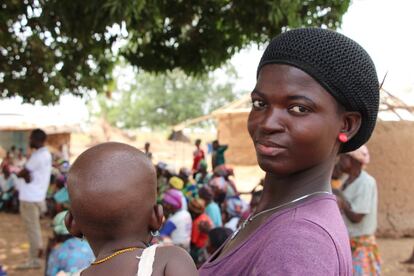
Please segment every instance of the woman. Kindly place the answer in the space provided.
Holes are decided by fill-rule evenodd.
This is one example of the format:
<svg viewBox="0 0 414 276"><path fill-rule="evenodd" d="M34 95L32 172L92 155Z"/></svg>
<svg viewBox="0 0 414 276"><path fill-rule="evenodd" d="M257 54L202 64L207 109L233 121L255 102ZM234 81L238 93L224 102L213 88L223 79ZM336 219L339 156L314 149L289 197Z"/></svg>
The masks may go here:
<svg viewBox="0 0 414 276"><path fill-rule="evenodd" d="M174 189L169 189L164 193L162 202L167 219L160 231L160 235L165 243L169 243L170 240L173 244L181 247L189 252L190 248L191 235L192 227L192 221L190 213L185 209L182 208L182 195L181 191Z"/></svg>
<svg viewBox="0 0 414 276"><path fill-rule="evenodd" d="M69 273L64 275L70 275L70 273L74 273L79 271L89 266L93 262L95 258L91 248L87 242L78 238L71 236L66 227L64 221L67 211L62 211L55 216L53 222L53 228L54 236L49 242L47 252L47 265L45 274L48 276L53 276L57 275L61 272Z"/></svg>
<svg viewBox="0 0 414 276"><path fill-rule="evenodd" d="M259 165L266 172L263 194L256 209L225 244L210 259L200 270L200 275L352 275L352 265L349 238L335 199L331 192L330 181L337 154L354 150L366 142L374 129L379 105L379 86L374 64L363 48L347 37L329 30L314 28L305 28L286 32L277 37L268 45L258 66L257 83L252 93L252 108L248 120L248 129L254 144Z"/></svg>
<svg viewBox="0 0 414 276"><path fill-rule="evenodd" d="M375 179L362 169L369 163L369 154L366 145L360 148L341 156L339 164L340 170L348 176L342 187L342 192L338 199L338 204L342 212L351 240L351 245L353 264L353 276L364 275L380 275L380 257L375 237L377 225L377 187Z"/></svg>

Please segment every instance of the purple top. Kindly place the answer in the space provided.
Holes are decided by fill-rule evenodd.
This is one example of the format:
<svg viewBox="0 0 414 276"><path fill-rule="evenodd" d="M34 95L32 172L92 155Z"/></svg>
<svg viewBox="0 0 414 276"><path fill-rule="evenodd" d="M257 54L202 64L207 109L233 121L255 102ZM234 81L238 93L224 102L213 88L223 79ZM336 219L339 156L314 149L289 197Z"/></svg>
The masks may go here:
<svg viewBox="0 0 414 276"><path fill-rule="evenodd" d="M244 241L233 250L215 260L206 262L200 269L200 276L211 275L304 275L339 275L344 276L352 275L352 262L350 244L348 234L336 202L335 195L320 195L307 200L297 206L277 212L271 215L267 221L252 233L250 237ZM211 258L215 258L215 253Z"/></svg>

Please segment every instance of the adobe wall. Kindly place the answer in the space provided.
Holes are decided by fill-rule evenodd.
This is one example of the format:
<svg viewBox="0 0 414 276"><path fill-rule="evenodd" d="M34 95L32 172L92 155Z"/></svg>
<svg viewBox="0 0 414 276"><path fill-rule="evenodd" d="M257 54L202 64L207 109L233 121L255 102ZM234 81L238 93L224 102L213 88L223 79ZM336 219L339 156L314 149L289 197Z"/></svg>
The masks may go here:
<svg viewBox="0 0 414 276"><path fill-rule="evenodd" d="M371 163L366 170L376 178L378 187L379 195L378 235L391 237L414 236L414 122L404 121L399 122L379 122L372 137L368 143L371 157Z"/></svg>
<svg viewBox="0 0 414 276"><path fill-rule="evenodd" d="M231 164L238 165L257 165L256 154L254 149L253 144L247 130L247 119L248 113L230 113L221 115L218 119L217 133L218 139L221 144L228 144L229 148L225 154L226 162Z"/></svg>
<svg viewBox="0 0 414 276"><path fill-rule="evenodd" d="M414 122L405 121L397 122L389 122L379 121L372 137L368 144L371 157L371 163L366 170L377 179L379 198L378 229L378 236L384 236L391 237L414 236ZM257 165L255 153L250 137L247 131L247 113L221 115L218 119L218 138L221 143L225 144L229 144L229 148L225 156L228 163L235 165Z"/></svg>
<svg viewBox="0 0 414 276"><path fill-rule="evenodd" d="M66 144L69 148L70 145L71 135L71 133L59 133L55 134L48 134L46 145L54 152L60 152L60 150L61 146Z"/></svg>

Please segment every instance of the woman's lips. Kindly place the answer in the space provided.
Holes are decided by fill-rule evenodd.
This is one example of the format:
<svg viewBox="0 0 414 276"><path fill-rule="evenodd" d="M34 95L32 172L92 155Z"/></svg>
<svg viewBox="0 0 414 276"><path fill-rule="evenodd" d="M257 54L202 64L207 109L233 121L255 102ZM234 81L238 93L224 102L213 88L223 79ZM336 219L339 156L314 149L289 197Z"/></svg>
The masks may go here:
<svg viewBox="0 0 414 276"><path fill-rule="evenodd" d="M258 142L260 143L256 143L256 150L259 154L267 156L275 156L287 149L278 145L265 144Z"/></svg>

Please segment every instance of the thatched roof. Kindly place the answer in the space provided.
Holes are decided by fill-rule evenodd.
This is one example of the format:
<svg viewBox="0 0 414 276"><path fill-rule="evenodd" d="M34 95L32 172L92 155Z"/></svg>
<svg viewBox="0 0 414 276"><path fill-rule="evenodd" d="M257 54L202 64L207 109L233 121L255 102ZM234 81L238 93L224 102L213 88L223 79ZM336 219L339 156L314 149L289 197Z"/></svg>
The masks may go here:
<svg viewBox="0 0 414 276"><path fill-rule="evenodd" d="M22 114L0 113L0 131L28 131L36 128L40 128L49 134L62 133L69 133L79 129L79 125L69 124L63 124L58 122L54 122L50 120L52 118L45 118L41 120L35 117L26 116Z"/></svg>
<svg viewBox="0 0 414 276"><path fill-rule="evenodd" d="M74 131L80 129L80 125L76 121L75 114L76 110L70 111L74 113L65 113L61 111L61 107L57 106L47 106L24 104L17 100L10 99L0 101L0 131L29 131L36 128L43 128L48 134L63 133L69 133Z"/></svg>

